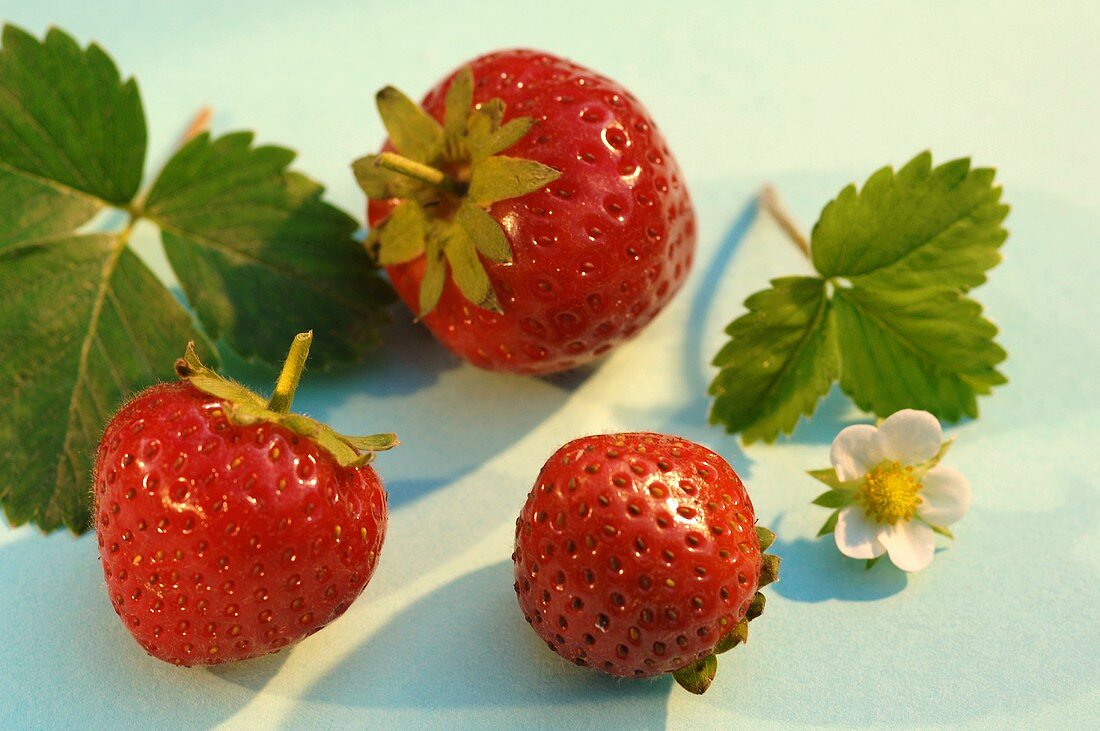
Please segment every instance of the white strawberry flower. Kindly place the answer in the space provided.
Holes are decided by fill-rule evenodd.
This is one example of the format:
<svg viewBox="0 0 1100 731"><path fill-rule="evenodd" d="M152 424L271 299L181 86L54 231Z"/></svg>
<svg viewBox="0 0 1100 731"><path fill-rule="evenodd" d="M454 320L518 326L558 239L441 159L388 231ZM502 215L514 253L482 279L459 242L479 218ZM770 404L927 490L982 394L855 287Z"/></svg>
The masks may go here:
<svg viewBox="0 0 1100 731"><path fill-rule="evenodd" d="M969 510L972 489L965 477L956 470L939 464L951 443L943 441L942 429L937 419L928 412L906 409L891 415L877 427L864 424L850 426L842 430L833 442L830 456L833 467L809 473L833 488L816 499L815 504L835 509L819 535L833 532L837 547L845 556L868 560L868 568L885 553L898 568L908 572L919 571L930 564L934 551L934 533L952 537L946 526L960 520Z"/></svg>

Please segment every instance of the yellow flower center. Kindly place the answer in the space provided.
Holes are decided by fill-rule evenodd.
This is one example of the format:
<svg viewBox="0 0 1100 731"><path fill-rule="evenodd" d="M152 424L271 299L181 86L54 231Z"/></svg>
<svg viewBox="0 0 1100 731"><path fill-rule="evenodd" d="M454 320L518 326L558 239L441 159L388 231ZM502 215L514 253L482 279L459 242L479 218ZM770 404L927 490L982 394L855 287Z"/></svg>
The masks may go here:
<svg viewBox="0 0 1100 731"><path fill-rule="evenodd" d="M899 463L884 462L867 474L864 481L857 494L857 499L863 506L867 515L879 523L895 524L900 520L910 521L922 499L919 494L923 485L913 476L913 468L909 466L902 467Z"/></svg>

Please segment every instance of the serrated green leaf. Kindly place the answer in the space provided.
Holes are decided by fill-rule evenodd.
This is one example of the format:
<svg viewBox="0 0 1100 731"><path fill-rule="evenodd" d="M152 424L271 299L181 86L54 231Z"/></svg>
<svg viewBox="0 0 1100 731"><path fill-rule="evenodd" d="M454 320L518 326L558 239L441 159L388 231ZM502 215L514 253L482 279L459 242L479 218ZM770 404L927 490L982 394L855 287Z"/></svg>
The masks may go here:
<svg viewBox="0 0 1100 731"><path fill-rule="evenodd" d="M70 232L90 219L102 207L99 202L74 190L53 184L47 181L14 172L0 161L0 250L17 245L50 238Z"/></svg>
<svg viewBox="0 0 1100 731"><path fill-rule="evenodd" d="M834 532L837 524L840 512L839 508L831 514L817 534L817 538Z"/></svg>
<svg viewBox="0 0 1100 731"><path fill-rule="evenodd" d="M468 193L469 199L480 206L485 207L497 201L519 197L538 190L560 177L561 172L533 160L500 156L493 156L476 161L472 169Z"/></svg>
<svg viewBox="0 0 1100 731"><path fill-rule="evenodd" d="M376 105L390 139L398 152L405 156L422 163L431 162L443 148L443 130L439 123L404 94L393 87L386 87L376 94Z"/></svg>
<svg viewBox="0 0 1100 731"><path fill-rule="evenodd" d="M70 237L10 248L0 254L0 291L21 293L19 297L0 297L0 418L0 500L12 525L32 521L46 531L65 526L77 534L89 528L90 500L88 487L95 447L103 427L123 399L145 386L172 376L172 366L181 344L194 339L210 360L216 359L212 347L174 298L116 234L99 234Z"/></svg>
<svg viewBox="0 0 1100 731"><path fill-rule="evenodd" d="M954 290L889 291L865 288L836 290L833 300L837 337L841 352L852 355L844 359L841 386L862 409L884 416L904 408L927 410L946 421L957 422L963 415L977 417L976 395L986 393L1006 380L995 368L1007 355L993 340L998 329L982 316L980 305Z"/></svg>
<svg viewBox="0 0 1100 731"><path fill-rule="evenodd" d="M375 164L379 155L368 155L353 162L352 166L357 182L369 199L379 201L394 198L409 198L417 194L422 189L423 184L410 177Z"/></svg>
<svg viewBox="0 0 1100 731"><path fill-rule="evenodd" d="M378 240L378 247L372 251L378 264L388 266L403 263L416 258L424 252L427 222L423 209L415 200L405 200L396 207L383 223Z"/></svg>
<svg viewBox="0 0 1100 731"><path fill-rule="evenodd" d="M483 265L479 258L474 244L461 226L452 225L445 241L444 252L451 269L453 281L465 298L479 307L496 312L501 311L493 286Z"/></svg>
<svg viewBox="0 0 1100 731"><path fill-rule="evenodd" d="M422 318L434 309L440 298L446 281L447 268L443 253L443 245L442 236L437 227L430 231L426 240L425 263L425 268L419 291L419 318Z"/></svg>
<svg viewBox="0 0 1100 731"><path fill-rule="evenodd" d="M143 170L147 130L137 84L133 79L123 82L112 59L95 43L82 50L73 38L59 29L51 28L42 42L15 26L5 25L0 53L0 172L23 179L19 195L25 197L47 185L55 190L48 205L61 205L63 219L68 221L92 214L105 203L126 206L138 190ZM11 228L10 221L0 225ZM13 186L10 178L4 185Z"/></svg>
<svg viewBox="0 0 1100 731"><path fill-rule="evenodd" d="M512 261L512 255L511 248L504 231L500 224L484 210L468 201L463 201L454 215L454 221L461 226L478 251L489 260L498 263L507 263Z"/></svg>
<svg viewBox="0 0 1100 731"><path fill-rule="evenodd" d="M253 147L251 133L233 133L214 140L202 133L178 151L168 163L149 194L144 212L161 227L166 253L189 299L211 337L223 337L242 355L276 363L283 357L285 345L298 332L314 329L318 339L310 361L320 367L334 360L352 360L378 341L378 326L385 321L384 306L392 300L387 287L380 280L365 250L351 237L357 227L354 220L321 200L322 187L302 175L286 171L294 153L279 147Z"/></svg>
<svg viewBox="0 0 1100 731"><path fill-rule="evenodd" d="M755 529L758 539L759 547L761 551L765 551L774 543L776 536L771 530L763 526L756 525Z"/></svg>
<svg viewBox="0 0 1100 731"><path fill-rule="evenodd" d="M715 397L710 414L711 423L722 423L729 432L741 431L746 444L759 439L771 442L782 432L791 432L800 415L812 413L839 373L840 363L824 282L817 278L793 277L771 281L772 287L751 296L745 304L750 311L733 322L725 331L731 338L712 362L720 369L708 391Z"/></svg>
<svg viewBox="0 0 1100 731"><path fill-rule="evenodd" d="M834 489L823 493L813 500L812 504L828 508L842 508L853 502L854 497L852 492L845 490Z"/></svg>
<svg viewBox="0 0 1100 731"><path fill-rule="evenodd" d="M933 286L967 289L985 282L985 272L1000 261L999 248L1008 235L1001 225L1010 208L1000 202L1001 189L993 184L995 171L985 168L971 169L969 159L954 160L932 169L931 155L925 151L896 173L886 166L870 177L859 192L851 185L825 207L811 237L814 266L825 278L846 277L858 286L862 284L884 288L915 288Z"/></svg>

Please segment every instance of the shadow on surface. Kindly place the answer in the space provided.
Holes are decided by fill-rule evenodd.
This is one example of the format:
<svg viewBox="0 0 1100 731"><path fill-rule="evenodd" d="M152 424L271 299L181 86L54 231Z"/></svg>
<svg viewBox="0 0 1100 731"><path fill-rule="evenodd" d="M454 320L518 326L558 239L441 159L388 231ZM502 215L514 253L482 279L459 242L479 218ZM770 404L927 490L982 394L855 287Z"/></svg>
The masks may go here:
<svg viewBox="0 0 1100 731"><path fill-rule="evenodd" d="M440 588L408 607L305 693L307 699L345 706L446 708L525 707L547 705L600 708L610 704L629 704L632 718L653 718L655 726L663 727L671 684L669 677L650 681L623 681L569 664L547 649L525 623L513 593L512 562L502 561L464 576ZM290 718L290 727L309 721L305 718ZM570 715L571 722L582 722L578 716Z"/></svg>
<svg viewBox="0 0 1100 731"><path fill-rule="evenodd" d="M849 601L873 601L896 594L906 587L907 575L890 564L886 556L869 571L865 569L865 562L843 556L837 549L831 535L812 540L802 539L786 542L778 535L770 551L782 559L780 579L774 586L774 590L783 597L794 601L815 603L833 599ZM827 513L823 511L823 520Z"/></svg>
<svg viewBox="0 0 1100 731"><path fill-rule="evenodd" d="M0 614L5 622L4 648L0 655L0 687L4 688L0 712L0 728L114 726L157 728L174 719L207 728L226 720L251 699L252 693L223 682L203 668L176 668L146 655L115 615L106 594L94 536L77 539L60 533L47 537L32 535L0 547Z"/></svg>
<svg viewBox="0 0 1100 731"><path fill-rule="evenodd" d="M689 385L690 393L697 395L691 403L685 405L677 418L688 423L706 423L710 400L707 391L709 385L708 368L712 354L704 353L709 317L720 294L720 286L735 255L758 216L758 197L754 196L745 202L733 223L722 239L709 263L700 273L701 281L692 301L688 316L687 329L682 360L684 380Z"/></svg>

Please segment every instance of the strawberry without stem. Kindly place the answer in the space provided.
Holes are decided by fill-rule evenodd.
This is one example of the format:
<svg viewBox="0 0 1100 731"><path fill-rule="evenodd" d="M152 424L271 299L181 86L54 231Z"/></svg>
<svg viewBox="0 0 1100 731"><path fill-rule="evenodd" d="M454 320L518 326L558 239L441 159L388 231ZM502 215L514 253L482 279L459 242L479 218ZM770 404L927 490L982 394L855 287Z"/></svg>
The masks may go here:
<svg viewBox="0 0 1100 731"><path fill-rule="evenodd" d="M623 677L649 677L671 672L686 689L701 694L714 678L717 655L748 639L748 621L761 614L765 600L757 589L777 578L778 558L763 553L775 536L755 525L754 509L739 477L720 456L692 441L648 432L589 436L566 444L548 459L517 521L514 557L517 595L525 618L550 648L569 661Z"/></svg>
<svg viewBox="0 0 1100 731"><path fill-rule="evenodd" d="M308 418L287 413L310 344L309 334L298 336L270 403L204 368L191 351L176 364L183 381L147 388L124 406L108 425L97 451L94 481L94 519L110 601L130 632L150 655L180 665L214 664L272 653L313 633L343 613L368 582L376 566L386 530L386 494L376 473L367 464L375 451L396 445L394 436L344 437Z"/></svg>
<svg viewBox="0 0 1100 731"><path fill-rule="evenodd" d="M483 56L453 74L426 95L421 109L393 87L380 91L377 103L390 136L381 153L355 162L356 176L370 200L368 215L372 231L367 245L387 271L398 294L449 349L482 368L534 374L558 372L592 360L641 330L680 288L692 261L696 233L693 207L679 168L649 114L624 87L588 69L545 53L512 49Z"/></svg>

